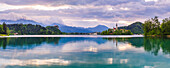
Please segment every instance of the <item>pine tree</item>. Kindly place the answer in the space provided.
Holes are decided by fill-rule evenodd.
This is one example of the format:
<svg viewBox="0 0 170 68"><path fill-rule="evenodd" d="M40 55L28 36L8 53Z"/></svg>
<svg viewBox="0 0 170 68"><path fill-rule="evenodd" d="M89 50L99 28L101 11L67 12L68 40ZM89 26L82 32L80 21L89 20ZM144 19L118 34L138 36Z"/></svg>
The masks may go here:
<svg viewBox="0 0 170 68"><path fill-rule="evenodd" d="M7 27L5 22L3 22L3 28L4 32L2 33L7 34Z"/></svg>

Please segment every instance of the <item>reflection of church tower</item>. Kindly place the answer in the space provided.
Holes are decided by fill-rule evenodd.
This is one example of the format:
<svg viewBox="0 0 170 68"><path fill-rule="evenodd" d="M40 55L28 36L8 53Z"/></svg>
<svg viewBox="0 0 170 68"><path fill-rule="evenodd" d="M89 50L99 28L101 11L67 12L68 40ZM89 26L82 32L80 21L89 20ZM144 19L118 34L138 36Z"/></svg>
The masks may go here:
<svg viewBox="0 0 170 68"><path fill-rule="evenodd" d="M118 26L116 22L116 30L118 30Z"/></svg>
<svg viewBox="0 0 170 68"><path fill-rule="evenodd" d="M118 41L115 39L113 39L113 43L116 43L116 48L118 45Z"/></svg>
<svg viewBox="0 0 170 68"><path fill-rule="evenodd" d="M116 39L116 46L117 48L117 43L118 43Z"/></svg>

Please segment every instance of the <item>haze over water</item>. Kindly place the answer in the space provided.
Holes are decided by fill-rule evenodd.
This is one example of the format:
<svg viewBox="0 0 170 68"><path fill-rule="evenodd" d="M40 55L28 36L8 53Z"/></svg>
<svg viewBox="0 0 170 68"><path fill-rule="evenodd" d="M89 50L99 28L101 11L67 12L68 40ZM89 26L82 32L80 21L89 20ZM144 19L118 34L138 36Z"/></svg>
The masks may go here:
<svg viewBox="0 0 170 68"><path fill-rule="evenodd" d="M152 67L157 68L168 68L170 65L170 45L170 39L164 38L158 39L160 38L96 38L76 37L78 38L72 37L53 37L49 38L45 37L28 37L30 38L27 37L23 38L0 38L0 68L48 68L54 68L58 67L63 68L99 68L97 67L106 68L148 68Z"/></svg>

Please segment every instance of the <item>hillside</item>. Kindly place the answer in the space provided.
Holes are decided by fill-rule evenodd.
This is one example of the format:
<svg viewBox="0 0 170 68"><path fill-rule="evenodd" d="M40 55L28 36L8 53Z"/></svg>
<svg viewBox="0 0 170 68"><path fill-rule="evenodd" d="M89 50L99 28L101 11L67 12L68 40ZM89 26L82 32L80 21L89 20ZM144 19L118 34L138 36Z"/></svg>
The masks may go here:
<svg viewBox="0 0 170 68"><path fill-rule="evenodd" d="M27 24L40 25L44 27L49 26L51 26L58 25L61 32L72 33L88 33L97 32L101 32L106 30L109 29L107 26L103 25L99 25L95 27L86 28L80 27L75 27L64 25L65 24L54 23L50 25L45 25L41 23L31 20L21 19L17 20L16 21L14 20L0 20L0 24L2 24L4 22L7 24L22 24L20 23L25 24ZM119 29L125 29L130 30L133 32L131 33L138 34L143 34L143 32L142 23L140 22L136 22L128 26L119 27Z"/></svg>
<svg viewBox="0 0 170 68"><path fill-rule="evenodd" d="M40 25L44 27L49 26L51 26L58 25L60 30L62 31L60 32L73 33L88 33L97 32L101 32L108 29L109 28L103 25L99 25L95 27L88 28L78 27L74 27L61 24L55 23L54 23L50 25L45 25L41 23L37 22L33 20L20 19L16 20L6 20L2 19L1 21L0 19L0 23L1 25L4 21L6 24L22 24L20 23L25 24L27 24Z"/></svg>
<svg viewBox="0 0 170 68"><path fill-rule="evenodd" d="M144 32L143 31L143 27L141 22L136 22L128 26L119 27L119 29L122 29L131 30L132 33L137 34L143 34Z"/></svg>
<svg viewBox="0 0 170 68"><path fill-rule="evenodd" d="M61 34L61 31L55 27L54 26L50 26L44 27L40 25L25 24L7 24L8 29L9 27L10 33L10 34L19 33L17 34L24 35L44 35L49 34L47 35Z"/></svg>
<svg viewBox="0 0 170 68"><path fill-rule="evenodd" d="M54 23L49 26L51 26L58 25L60 30L63 32L70 33L88 33L97 32L101 32L108 29L108 27L103 25L97 25L99 26L89 28L77 27L68 26L56 23Z"/></svg>

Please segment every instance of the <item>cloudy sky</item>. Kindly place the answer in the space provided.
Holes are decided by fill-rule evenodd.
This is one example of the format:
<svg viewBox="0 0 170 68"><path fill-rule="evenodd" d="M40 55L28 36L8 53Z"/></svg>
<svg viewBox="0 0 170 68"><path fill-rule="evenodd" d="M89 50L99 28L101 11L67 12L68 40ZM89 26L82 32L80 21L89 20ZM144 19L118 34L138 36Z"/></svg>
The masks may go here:
<svg viewBox="0 0 170 68"><path fill-rule="evenodd" d="M0 0L0 19L15 20L23 18L25 19L29 19L46 24L59 23L71 26L82 27L93 27L99 25L105 25L109 27L113 27L117 22L120 26L128 25L134 22L139 21L143 22L144 21L155 16L157 16L161 19L165 18L166 17L170 17L170 0Z"/></svg>

